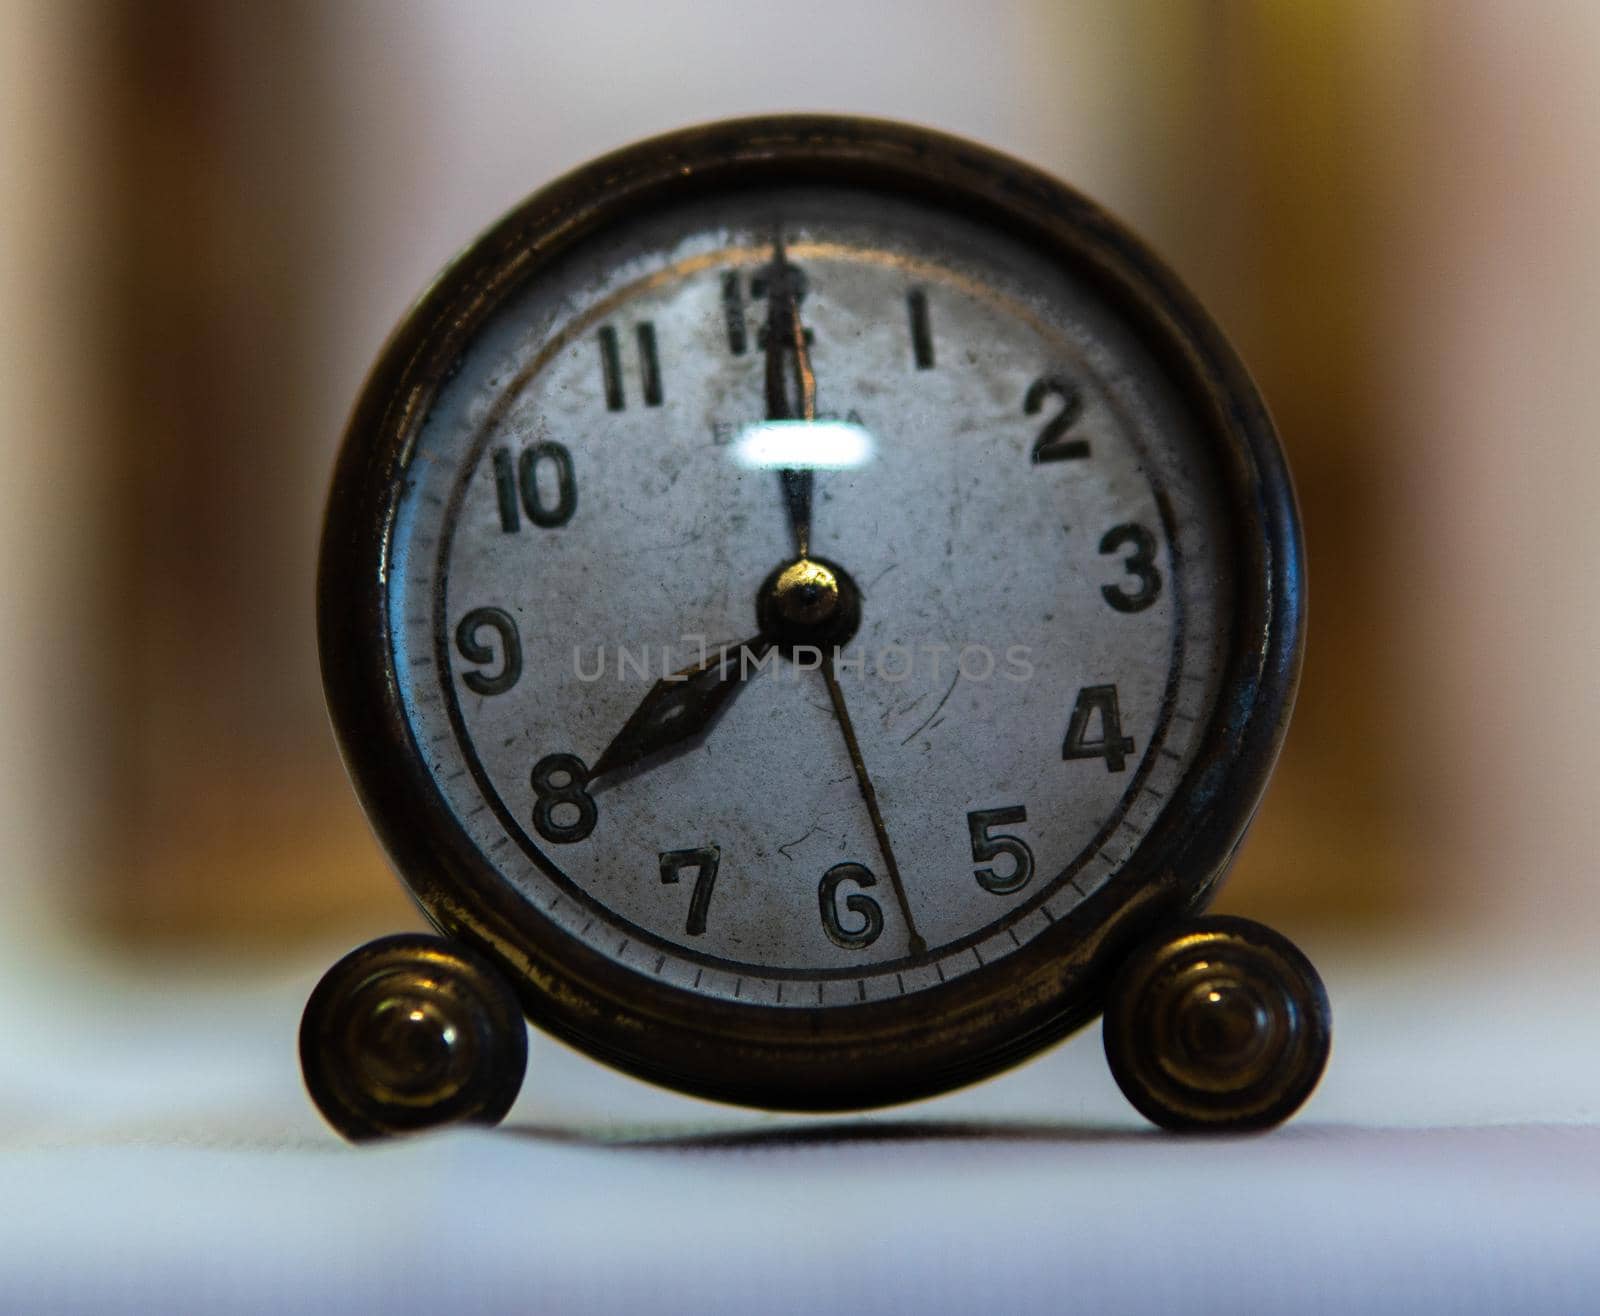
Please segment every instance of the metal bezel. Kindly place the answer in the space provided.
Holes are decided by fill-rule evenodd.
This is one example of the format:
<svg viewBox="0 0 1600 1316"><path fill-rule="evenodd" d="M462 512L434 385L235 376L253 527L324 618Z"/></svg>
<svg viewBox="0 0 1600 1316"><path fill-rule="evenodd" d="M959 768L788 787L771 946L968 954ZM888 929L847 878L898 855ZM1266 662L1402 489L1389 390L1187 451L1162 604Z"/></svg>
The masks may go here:
<svg viewBox="0 0 1600 1316"><path fill-rule="evenodd" d="M338 459L324 528L318 582L319 647L331 719L359 798L394 864L435 926L489 954L507 972L533 1022L621 1070L701 1096L773 1108L822 1110L873 1107L931 1095L998 1071L1073 1031L1099 1013L1108 978L1126 951L1162 923L1202 909L1245 833L1282 742L1297 680L1303 639L1303 582L1298 521L1288 472L1265 406L1221 333L1163 264L1120 224L1073 190L1028 166L971 143L915 127L853 117L783 116L715 123L650 140L603 157L537 192L480 238L440 275L391 336L363 389ZM468 341L510 292L575 243L642 207L779 181L826 181L917 198L997 226L1093 281L1159 360L1211 443L1232 519L1237 598L1234 635L1220 698L1196 759L1139 848L1100 890L1013 956L947 984L897 1000L811 1010L713 1001L612 963L545 921L506 887L442 803L403 716L388 632L386 598L389 539L409 444Z"/></svg>

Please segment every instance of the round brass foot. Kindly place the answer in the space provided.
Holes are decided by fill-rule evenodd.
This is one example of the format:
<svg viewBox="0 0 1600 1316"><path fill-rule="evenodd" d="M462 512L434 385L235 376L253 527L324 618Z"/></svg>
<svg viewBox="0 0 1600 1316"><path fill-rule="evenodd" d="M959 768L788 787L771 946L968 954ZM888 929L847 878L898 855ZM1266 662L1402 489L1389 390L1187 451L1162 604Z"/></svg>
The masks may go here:
<svg viewBox="0 0 1600 1316"><path fill-rule="evenodd" d="M402 934L379 939L349 954L330 969L310 995L302 1020L299 1043L304 1082L318 1109L336 1130L351 1140L365 1140L459 1122L497 1124L508 1111L522 1084L527 1060L527 1029L514 993L479 956L440 938L419 934Z"/></svg>
<svg viewBox="0 0 1600 1316"><path fill-rule="evenodd" d="M1330 1048L1331 1018L1326 991L1314 968L1292 943L1267 927L1241 918L1212 915L1168 930L1133 953L1113 981L1103 1024L1105 1048L1111 1071L1130 1102L1151 1121L1170 1130L1236 1132L1265 1129L1288 1118L1303 1104L1321 1077Z"/></svg>

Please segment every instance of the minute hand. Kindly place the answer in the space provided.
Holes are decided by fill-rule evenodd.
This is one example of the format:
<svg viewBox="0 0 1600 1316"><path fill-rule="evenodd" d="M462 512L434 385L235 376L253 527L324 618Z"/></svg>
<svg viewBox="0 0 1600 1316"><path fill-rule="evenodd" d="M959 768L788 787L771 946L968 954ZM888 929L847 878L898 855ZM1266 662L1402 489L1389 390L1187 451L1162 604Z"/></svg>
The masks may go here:
<svg viewBox="0 0 1600 1316"><path fill-rule="evenodd" d="M916 929L908 900L882 815L846 706L835 668L836 650L824 656L822 670L837 719L842 730L861 794L866 805L885 867L908 933L909 951L915 957L926 953L926 943Z"/></svg>
<svg viewBox="0 0 1600 1316"><path fill-rule="evenodd" d="M815 378L810 362L806 332L799 313L796 285L799 271L787 263L781 236L775 237L768 287L768 311L765 340L766 419L814 421L816 417ZM797 558L809 556L812 512L813 471L809 468L783 468L779 477L788 514Z"/></svg>

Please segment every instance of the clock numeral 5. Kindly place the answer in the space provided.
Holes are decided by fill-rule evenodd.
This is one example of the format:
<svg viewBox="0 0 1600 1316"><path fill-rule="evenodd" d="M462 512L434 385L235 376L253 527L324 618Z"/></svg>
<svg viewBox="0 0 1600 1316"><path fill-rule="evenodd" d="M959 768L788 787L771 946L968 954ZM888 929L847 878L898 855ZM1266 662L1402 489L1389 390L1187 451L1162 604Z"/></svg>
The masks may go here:
<svg viewBox="0 0 1600 1316"><path fill-rule="evenodd" d="M824 874L819 887L819 904L824 931L835 944L846 949L860 949L872 944L882 933L884 922L881 907L875 899L858 891L846 895L842 902L845 910L860 917L860 925L849 928L844 926L840 913L838 891L842 884L849 883L862 888L876 886L876 877L860 863L846 862L834 866Z"/></svg>
<svg viewBox="0 0 1600 1316"><path fill-rule="evenodd" d="M1030 849L1019 837L1005 833L990 834L991 826L1026 822L1026 810L1022 805L972 811L967 814L973 861L983 863L1006 854L1012 861L1011 871L1001 874L991 867L975 869L974 875L981 888L995 894L1008 894L1019 890L1029 882L1034 872L1034 859Z"/></svg>

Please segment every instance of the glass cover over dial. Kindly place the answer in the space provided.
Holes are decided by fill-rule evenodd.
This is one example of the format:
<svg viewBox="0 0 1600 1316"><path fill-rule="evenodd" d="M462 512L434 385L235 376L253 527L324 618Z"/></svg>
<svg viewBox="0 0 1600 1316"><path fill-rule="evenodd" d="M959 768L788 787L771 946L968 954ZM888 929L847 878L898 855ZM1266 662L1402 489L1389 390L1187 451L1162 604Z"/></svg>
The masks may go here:
<svg viewBox="0 0 1600 1316"><path fill-rule="evenodd" d="M700 994L791 1008L843 1005L916 992L1007 958L1092 893L1138 844L1183 774L1216 692L1230 612L1225 520L1190 422L1157 363L1087 284L967 219L868 191L807 186L752 191L644 216L586 244L508 301L459 364L418 436L395 526L389 616L406 714L444 800L519 897L604 957Z"/></svg>

